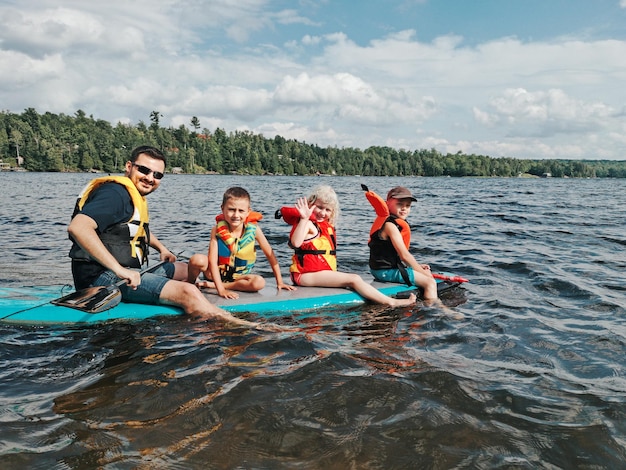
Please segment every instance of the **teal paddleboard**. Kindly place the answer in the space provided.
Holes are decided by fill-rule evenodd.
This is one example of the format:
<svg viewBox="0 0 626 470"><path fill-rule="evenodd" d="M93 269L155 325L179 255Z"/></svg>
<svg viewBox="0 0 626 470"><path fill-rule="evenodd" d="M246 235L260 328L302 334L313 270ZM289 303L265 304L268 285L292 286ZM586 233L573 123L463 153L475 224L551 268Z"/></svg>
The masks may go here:
<svg viewBox="0 0 626 470"><path fill-rule="evenodd" d="M50 324L59 323L92 323L116 320L140 320L161 316L182 315L182 309L163 305L151 305L127 303L123 302L108 310L98 313L89 313L76 309L50 304L51 301L73 292L68 286L32 286L28 287L0 287L0 321L14 323ZM363 298L351 290L338 288L299 287L296 291L277 290L275 284L269 282L259 293L239 293L239 299L224 299L208 290L203 290L206 297L213 303L230 312L250 312L263 314L299 311L342 306L358 305L366 302ZM395 296L409 291L416 292L419 298L419 291L402 284L380 283L373 281L372 285L388 296ZM439 292L444 291L459 284L437 280Z"/></svg>

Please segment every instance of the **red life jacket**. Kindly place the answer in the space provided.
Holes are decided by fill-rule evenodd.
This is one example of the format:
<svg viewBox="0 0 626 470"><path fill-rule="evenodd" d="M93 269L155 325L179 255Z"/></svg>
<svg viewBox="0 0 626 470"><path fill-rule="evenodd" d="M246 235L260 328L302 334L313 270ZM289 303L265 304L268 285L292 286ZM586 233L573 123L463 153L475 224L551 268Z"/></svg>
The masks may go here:
<svg viewBox="0 0 626 470"><path fill-rule="evenodd" d="M295 247L289 242L290 247L294 249L290 271L299 273L314 272L329 270L336 271L337 267L336 256L336 237L334 228L329 222L317 222L312 214L310 219L316 228L318 233L315 237L304 241L300 247ZM277 219L282 216L286 223L293 225L290 234L290 238L300 220L300 214L296 207L282 207L276 214Z"/></svg>

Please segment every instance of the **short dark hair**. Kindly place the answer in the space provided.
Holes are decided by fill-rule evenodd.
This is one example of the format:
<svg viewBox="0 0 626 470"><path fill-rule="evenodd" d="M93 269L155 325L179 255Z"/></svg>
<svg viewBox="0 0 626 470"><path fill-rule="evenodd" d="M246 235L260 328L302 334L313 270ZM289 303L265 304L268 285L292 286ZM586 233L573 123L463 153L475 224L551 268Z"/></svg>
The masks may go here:
<svg viewBox="0 0 626 470"><path fill-rule="evenodd" d="M166 158L162 152L158 148L151 146L146 145L142 146L137 146L131 153L130 162L134 163L137 159L140 154L146 154L152 158L160 160L167 164Z"/></svg>
<svg viewBox="0 0 626 470"><path fill-rule="evenodd" d="M228 189L224 192L223 198L222 205L226 204L227 201L232 198L237 199L246 199L250 202L250 195L247 190L241 187L234 186Z"/></svg>

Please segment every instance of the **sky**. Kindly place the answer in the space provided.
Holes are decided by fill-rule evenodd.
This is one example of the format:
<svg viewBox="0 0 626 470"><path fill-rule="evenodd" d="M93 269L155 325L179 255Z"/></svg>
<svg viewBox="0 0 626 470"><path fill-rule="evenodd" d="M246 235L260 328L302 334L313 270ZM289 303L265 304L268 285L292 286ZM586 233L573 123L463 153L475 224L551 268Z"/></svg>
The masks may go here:
<svg viewBox="0 0 626 470"><path fill-rule="evenodd" d="M198 117L202 130L251 131L270 139L277 135L320 146L366 148L377 145L409 150L434 149L443 152L529 159L597 159L626 160L626 0L106 0L0 0L0 110L18 113L33 107L38 113L75 114L77 110L112 123L149 124L152 111L160 112L160 126L190 126L191 117Z"/></svg>

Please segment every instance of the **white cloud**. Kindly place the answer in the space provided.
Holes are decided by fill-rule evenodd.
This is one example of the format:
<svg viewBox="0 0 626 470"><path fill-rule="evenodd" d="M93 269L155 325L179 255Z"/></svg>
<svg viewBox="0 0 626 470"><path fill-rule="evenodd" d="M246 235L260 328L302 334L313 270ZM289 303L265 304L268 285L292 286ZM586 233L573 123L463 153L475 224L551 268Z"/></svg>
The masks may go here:
<svg viewBox="0 0 626 470"><path fill-rule="evenodd" d="M296 139L299 141L305 141L309 143L315 143L321 140L335 140L339 137L333 129L313 129L307 126L303 126L293 122L274 122L270 123L266 123L253 129L254 132L270 137L280 135L287 139Z"/></svg>
<svg viewBox="0 0 626 470"><path fill-rule="evenodd" d="M4 108L19 112L25 108L73 114L79 108L102 119L147 120L152 109L164 113L163 124L189 123L191 116L202 116L202 125L210 128L215 123L230 129L249 128L271 136L272 132L322 145L343 145L364 148L370 145L397 145L406 148L436 147L441 151L463 151L534 158L568 154L592 157L601 154L623 159L626 154L624 119L626 104L626 41L560 38L549 41L523 41L512 36L470 45L459 34L444 34L428 42L420 41L415 30L401 30L364 42L339 29L328 30L307 18L306 11L293 8L273 11L270 0L217 0L209 3L190 0L149 0L101 2L34 0L22 6L0 5L0 67L11 72L0 75L0 99ZM277 39L282 26L293 31L293 37ZM305 33L292 25L312 26ZM265 31L264 41L250 41Z"/></svg>
<svg viewBox="0 0 626 470"><path fill-rule="evenodd" d="M20 91L49 79L56 77L63 73L65 66L62 56L58 54L46 55L40 58L34 58L20 52L0 50L0 70L11 72L0 74L0 84L8 89L12 89L15 91Z"/></svg>
<svg viewBox="0 0 626 470"><path fill-rule="evenodd" d="M306 35L302 38L302 43L307 46L315 45L315 46L321 43L322 42L322 38L320 36L316 36Z"/></svg>
<svg viewBox="0 0 626 470"><path fill-rule="evenodd" d="M98 56L110 53L136 55L144 50L144 39L141 30L129 25L114 25L108 18L71 8L39 9L21 11L5 10L0 16L3 32L3 48L19 51L33 57L40 57L50 54L78 55L91 54Z"/></svg>
<svg viewBox="0 0 626 470"><path fill-rule="evenodd" d="M310 108L320 106L325 107L341 118L356 124L377 125L390 125L402 119L417 121L424 120L434 112L436 106L433 97L424 97L414 103L405 96L383 88L377 89L359 78L347 73L340 73L333 75L324 75L310 76L305 72L295 77L289 76L285 77L275 90L274 100L279 104L287 106L304 106Z"/></svg>
<svg viewBox="0 0 626 470"><path fill-rule="evenodd" d="M595 131L604 126L615 114L615 110L605 104L598 102L586 102L569 97L561 90L557 89L535 92L529 92L522 88L506 90L499 96L492 99L489 105L493 113L475 109L475 116L478 121L488 125L501 124L510 128L509 135L522 135L533 134L547 136L562 133L581 133Z"/></svg>
<svg viewBox="0 0 626 470"><path fill-rule="evenodd" d="M68 8L58 8L46 10L16 11L5 12L2 16L4 45L36 55L41 55L49 52L85 44L97 44L101 41L104 30L104 26L90 14Z"/></svg>

